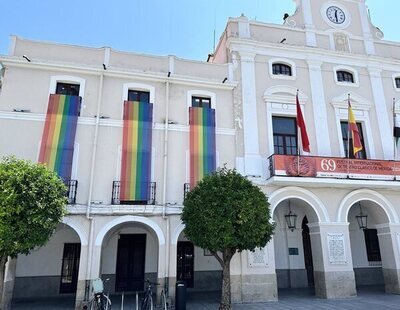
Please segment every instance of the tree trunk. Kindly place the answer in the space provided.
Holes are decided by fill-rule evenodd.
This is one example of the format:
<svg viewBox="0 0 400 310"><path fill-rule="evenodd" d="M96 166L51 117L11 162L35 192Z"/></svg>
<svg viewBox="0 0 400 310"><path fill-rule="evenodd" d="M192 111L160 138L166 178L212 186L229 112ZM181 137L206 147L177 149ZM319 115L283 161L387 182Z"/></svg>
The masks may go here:
<svg viewBox="0 0 400 310"><path fill-rule="evenodd" d="M4 308L3 307L3 291L4 287L5 271L5 265L7 261L8 257L6 256L0 256L0 309Z"/></svg>
<svg viewBox="0 0 400 310"><path fill-rule="evenodd" d="M230 262L233 255L230 249L226 249L223 254L223 265L222 263L223 271L223 275L222 292L219 310L230 310L231 308L231 296L230 275Z"/></svg>

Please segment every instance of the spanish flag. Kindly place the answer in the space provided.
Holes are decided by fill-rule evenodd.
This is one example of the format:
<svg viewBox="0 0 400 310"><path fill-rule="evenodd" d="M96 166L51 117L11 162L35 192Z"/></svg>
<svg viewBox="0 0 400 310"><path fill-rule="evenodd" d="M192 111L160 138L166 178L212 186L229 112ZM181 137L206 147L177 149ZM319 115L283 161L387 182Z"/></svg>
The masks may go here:
<svg viewBox="0 0 400 310"><path fill-rule="evenodd" d="M353 146L353 152L354 156L363 149L361 142L360 135L355 119L355 117L351 106L350 99L349 97L348 99L348 132L352 134L351 135Z"/></svg>

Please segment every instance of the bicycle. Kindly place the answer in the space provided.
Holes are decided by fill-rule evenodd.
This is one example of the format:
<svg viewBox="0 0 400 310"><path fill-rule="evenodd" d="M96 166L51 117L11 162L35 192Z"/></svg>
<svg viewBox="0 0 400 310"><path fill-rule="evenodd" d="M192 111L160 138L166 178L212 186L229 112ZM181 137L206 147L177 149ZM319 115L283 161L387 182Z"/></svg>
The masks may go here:
<svg viewBox="0 0 400 310"><path fill-rule="evenodd" d="M93 294L94 295L90 302L90 310L110 310L111 308L111 302L107 294L104 293L104 285L102 279L98 278L93 280L92 286ZM108 281L108 279L105 280Z"/></svg>
<svg viewBox="0 0 400 310"><path fill-rule="evenodd" d="M139 309L144 310L153 310L153 296L152 298L153 293L152 286L155 285L160 285L157 283L150 282L148 279L145 282L145 295L143 299L142 298L141 308Z"/></svg>

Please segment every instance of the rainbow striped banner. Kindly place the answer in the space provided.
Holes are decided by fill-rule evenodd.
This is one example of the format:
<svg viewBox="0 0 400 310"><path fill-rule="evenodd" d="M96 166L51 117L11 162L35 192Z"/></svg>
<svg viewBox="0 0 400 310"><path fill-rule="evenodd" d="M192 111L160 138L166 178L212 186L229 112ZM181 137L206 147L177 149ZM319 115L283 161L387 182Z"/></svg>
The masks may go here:
<svg viewBox="0 0 400 310"><path fill-rule="evenodd" d="M215 171L216 167L216 155L215 132L215 110L213 109L202 107L190 107L189 110L190 138L190 185L192 189L207 173Z"/></svg>
<svg viewBox="0 0 400 310"><path fill-rule="evenodd" d="M71 176L72 165L74 149L74 144L80 105L80 96L70 96L64 95L50 94L48 108L41 143L39 158L39 163L45 163L50 170L54 171L65 181L70 180Z"/></svg>
<svg viewBox="0 0 400 310"><path fill-rule="evenodd" d="M122 155L120 190L120 201L147 201L149 198L149 190L151 178L151 157L152 135L152 121L153 103L130 101L124 101L124 115Z"/></svg>

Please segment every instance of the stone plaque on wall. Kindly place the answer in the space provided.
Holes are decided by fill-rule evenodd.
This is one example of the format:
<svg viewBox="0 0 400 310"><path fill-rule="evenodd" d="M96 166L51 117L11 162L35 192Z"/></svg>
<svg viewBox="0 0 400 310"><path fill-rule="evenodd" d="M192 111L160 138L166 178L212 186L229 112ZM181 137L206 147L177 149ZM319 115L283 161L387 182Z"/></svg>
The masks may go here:
<svg viewBox="0 0 400 310"><path fill-rule="evenodd" d="M264 267L268 266L268 256L267 249L265 248L257 248L253 251L248 251L248 263L249 267Z"/></svg>
<svg viewBox="0 0 400 310"><path fill-rule="evenodd" d="M327 240L328 252L329 260L330 264L347 264L347 262L345 250L345 245L344 234L342 233L338 233L334 234L327 234Z"/></svg>

